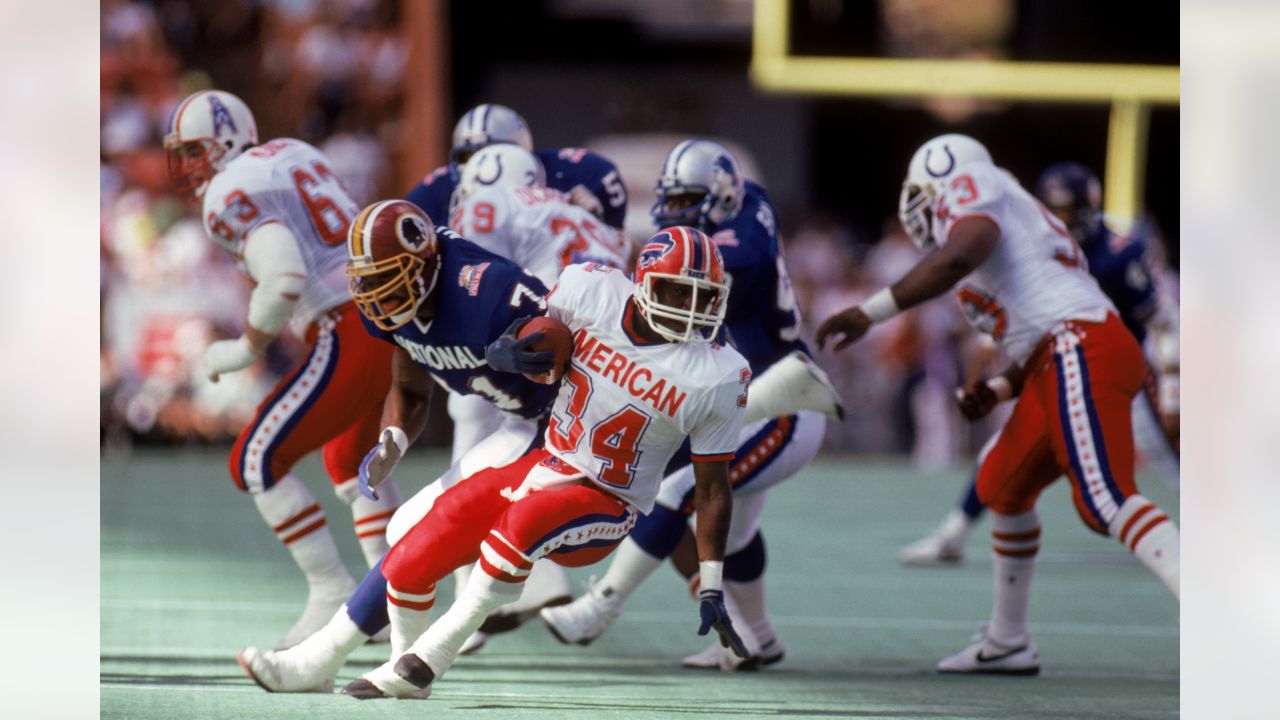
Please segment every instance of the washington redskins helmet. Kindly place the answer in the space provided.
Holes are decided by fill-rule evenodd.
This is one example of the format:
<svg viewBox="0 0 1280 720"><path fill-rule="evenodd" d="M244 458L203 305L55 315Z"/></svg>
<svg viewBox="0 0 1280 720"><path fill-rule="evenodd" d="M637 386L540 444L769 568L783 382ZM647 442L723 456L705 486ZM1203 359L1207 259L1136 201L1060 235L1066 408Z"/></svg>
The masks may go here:
<svg viewBox="0 0 1280 720"><path fill-rule="evenodd" d="M411 320L434 290L439 270L440 258L438 239L430 218L414 204L403 200L384 200L365 207L350 225L348 233L348 258L346 270L351 294L360 312L382 330L393 331Z"/></svg>
<svg viewBox="0 0 1280 720"><path fill-rule="evenodd" d="M453 131L451 151L449 157L449 168L456 181L459 168L465 165L476 151L491 144L504 143L513 144L531 152L533 147L531 134L525 119L513 110L503 105L485 103L471 109L458 120Z"/></svg>
<svg viewBox="0 0 1280 720"><path fill-rule="evenodd" d="M170 180L176 193L192 202L201 198L209 180L228 163L247 149L258 143L256 123L247 105L238 97L225 91L205 90L190 95L178 105L168 121L164 143Z"/></svg>
<svg viewBox="0 0 1280 720"><path fill-rule="evenodd" d="M514 144L494 144L482 148L475 152L465 166L450 201L450 215L470 197L487 187L506 187L510 188L533 187L546 187L545 170L540 160L528 150Z"/></svg>
<svg viewBox="0 0 1280 720"><path fill-rule="evenodd" d="M664 338L674 342L708 343L713 341L725 317L729 288L725 281L723 260L717 247L705 233L691 227L675 226L660 231L648 239L637 257L634 275L634 297L640 311L654 331ZM691 287L689 307L680 307L663 303L658 296L659 282ZM666 325L662 320L674 321ZM671 325L683 326L678 329Z"/></svg>
<svg viewBox="0 0 1280 720"><path fill-rule="evenodd" d="M705 229L709 223L718 225L733 219L741 209L745 192L745 179L737 159L723 146L710 140L685 140L672 149L665 158L655 188L658 199L649 211L658 227L663 228L679 225L693 226ZM676 200L681 196L693 196Z"/></svg>
<svg viewBox="0 0 1280 720"><path fill-rule="evenodd" d="M959 168L973 162L992 163L992 159L985 146L973 138L959 134L945 134L927 141L915 153L910 162L906 179L903 184L899 202L899 218L914 243L921 248L926 247L931 239L932 209L936 200L945 190L947 184Z"/></svg>
<svg viewBox="0 0 1280 720"><path fill-rule="evenodd" d="M1102 220L1102 188L1098 177L1084 165L1074 162L1059 162L1046 169L1039 178L1036 187L1036 194L1043 204L1064 222L1079 242L1086 243L1095 235Z"/></svg>

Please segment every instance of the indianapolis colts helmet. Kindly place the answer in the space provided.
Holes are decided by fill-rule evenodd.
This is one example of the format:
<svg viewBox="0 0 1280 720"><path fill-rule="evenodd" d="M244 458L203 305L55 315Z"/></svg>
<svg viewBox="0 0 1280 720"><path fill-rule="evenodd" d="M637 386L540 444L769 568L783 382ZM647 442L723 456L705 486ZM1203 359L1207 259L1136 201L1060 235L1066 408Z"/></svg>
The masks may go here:
<svg viewBox="0 0 1280 720"><path fill-rule="evenodd" d="M514 144L494 144L479 149L466 163L450 201L450 215L470 197L488 187L546 187L545 169L539 159L528 150Z"/></svg>
<svg viewBox="0 0 1280 720"><path fill-rule="evenodd" d="M640 312L654 331L667 340L674 342L709 343L713 341L725 317L729 289L726 283L722 257L717 246L705 233L691 227L673 226L660 231L649 239L638 254L634 271L634 285L633 295ZM689 307L679 307L662 303L655 288L658 282L668 282L691 287Z"/></svg>
<svg viewBox="0 0 1280 720"><path fill-rule="evenodd" d="M993 163L990 153L981 143L971 137L959 134L945 134L927 141L915 153L910 162L906 179L903 184L899 202L899 218L914 243L917 247L924 248L930 243L932 232L932 213L935 202L945 190L947 184L959 168L974 162Z"/></svg>
<svg viewBox="0 0 1280 720"><path fill-rule="evenodd" d="M449 162L450 173L457 179L458 172L479 149L495 143L507 143L516 145L532 153L533 147L531 133L525 119L513 110L503 105L485 103L471 109L460 118L454 127Z"/></svg>
<svg viewBox="0 0 1280 720"><path fill-rule="evenodd" d="M662 166L656 185L657 202L652 206L650 213L659 228L683 225L705 229L710 225L718 225L732 220L741 209L745 192L745 178L737 160L725 147L712 141L695 139L681 142L669 152Z"/></svg>
<svg viewBox="0 0 1280 720"><path fill-rule="evenodd" d="M348 258L346 269L350 292L359 311L380 329L390 332L408 323L419 311L435 289L440 263L439 241L431 221L423 211L411 202L400 200L384 200L365 207L350 225L347 238Z"/></svg>
<svg viewBox="0 0 1280 720"><path fill-rule="evenodd" d="M1102 221L1102 193L1101 184L1097 176L1083 165L1075 162L1059 162L1046 169L1037 181L1036 194L1046 207L1062 220L1079 242L1084 243L1095 235Z"/></svg>
<svg viewBox="0 0 1280 720"><path fill-rule="evenodd" d="M244 151L258 143L256 123L247 105L238 97L225 91L203 90L188 96L175 109L168 122L164 143L169 176L175 192L191 202L200 199L213 176Z"/></svg>

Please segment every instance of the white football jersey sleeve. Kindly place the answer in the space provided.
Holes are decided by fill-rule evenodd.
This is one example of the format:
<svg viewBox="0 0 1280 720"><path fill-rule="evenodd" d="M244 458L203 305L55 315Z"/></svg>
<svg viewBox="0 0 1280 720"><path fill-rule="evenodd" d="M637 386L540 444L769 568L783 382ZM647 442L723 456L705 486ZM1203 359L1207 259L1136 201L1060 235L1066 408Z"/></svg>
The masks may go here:
<svg viewBox="0 0 1280 720"><path fill-rule="evenodd" d="M1040 341L1058 324L1069 319L1102 320L1114 307L1088 271L1086 260L1070 232L1006 171L985 163L973 163L959 169L935 205L934 240L942 246L958 221L975 216L984 217L999 227L1000 237L991 256L954 289L964 314L975 328L998 340L1012 359L1023 364Z"/></svg>
<svg viewBox="0 0 1280 720"><path fill-rule="evenodd" d="M621 271L591 263L567 266L548 298L549 315L565 323L574 336L572 361L552 408L546 438L548 451L586 474L592 481L647 513L652 509L667 464L688 436L695 461L731 459L738 445L750 374L746 360L730 346L660 342L647 343L628 332L625 317L635 312L634 321L644 322L630 300L634 284Z"/></svg>
<svg viewBox="0 0 1280 720"><path fill-rule="evenodd" d="M294 139L277 139L249 150L235 159L212 179L204 195L202 217L208 237L231 253L244 272L252 277L243 262L244 242L249 232L263 223L277 222L286 226L296 239L307 269L307 280L289 325L300 337L315 317L350 299L345 274L347 226L360 210L331 169L328 160L312 146Z"/></svg>
<svg viewBox="0 0 1280 720"><path fill-rule="evenodd" d="M630 254L629 241L619 232L600 221L585 209L570 203L566 195L550 188L486 188L472 196L454 212L450 225L461 234L489 251L512 260L549 286L555 283L562 269L569 264L591 262L624 269Z"/></svg>

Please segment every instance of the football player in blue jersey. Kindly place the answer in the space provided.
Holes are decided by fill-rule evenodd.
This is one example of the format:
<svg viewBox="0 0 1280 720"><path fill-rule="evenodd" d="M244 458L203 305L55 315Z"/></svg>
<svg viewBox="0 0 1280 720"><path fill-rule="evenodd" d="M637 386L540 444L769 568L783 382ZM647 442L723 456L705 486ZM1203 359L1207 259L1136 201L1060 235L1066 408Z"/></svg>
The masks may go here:
<svg viewBox="0 0 1280 720"><path fill-rule="evenodd" d="M582 148L550 148L534 151L531 133L525 120L512 109L498 104L482 104L466 112L454 127L449 163L427 174L404 198L422 208L433 220L441 224L447 223L451 196L461 176L461 169L477 150L493 143L513 143L537 155L546 171L547 186L570 196L572 202L590 211L607 224L622 231L627 205L627 194L617 166L602 155Z"/></svg>
<svg viewBox="0 0 1280 720"><path fill-rule="evenodd" d="M376 498L375 488L390 477L400 459L425 428L427 406L435 383L445 386L451 393L481 396L503 411L499 427L460 458L443 476L403 504L386 527L391 546L428 511L435 498L450 486L484 468L505 465L541 441L541 420L557 394L558 386L535 383L519 373L539 374L552 369L550 354L530 352L527 347L541 338L538 332L510 344L510 355L500 368L497 358L486 359L485 347L506 334L516 319L546 314L546 286L518 266L471 243L444 226L435 226L419 208L403 200L385 200L366 207L354 220L348 233L348 273L352 297L370 334L398 346L393 358L391 386L384 405L380 443L367 454L358 474L361 492ZM244 649L236 660L263 689L275 692L331 692L335 674L350 653L389 624L387 602L412 608L419 599L389 596L379 561L326 626L286 652Z"/></svg>
<svg viewBox="0 0 1280 720"><path fill-rule="evenodd" d="M1147 350L1149 371L1145 391L1134 398L1133 415L1135 442L1144 458L1177 490L1179 478L1178 437L1179 415L1179 360L1178 309L1174 300L1159 291L1145 259L1146 239L1140 235L1120 235L1107 226L1102 213L1102 188L1097 176L1086 167L1076 162L1060 162L1044 170L1036 185L1039 200L1071 231L1086 259L1088 270L1117 308L1121 320ZM976 493L974 476L954 508L933 533L901 549L898 559L906 565L929 566L962 561L966 538L985 510Z"/></svg>
<svg viewBox="0 0 1280 720"><path fill-rule="evenodd" d="M730 292L724 325L726 337L749 362L753 376L743 433L730 469L734 508L724 570L726 598L751 655L745 661L716 644L684 661L689 668L750 669L781 660L784 649L765 610L765 546L758 522L769 489L801 469L816 453L822 441L827 416L837 418L843 413L834 390L799 338L800 319L781 252L776 217L762 186L746 179L734 154L718 143L699 139L681 142L668 153L656 185L657 201L650 212L659 228L688 224L710 234L723 256ZM635 529L619 548L604 578L571 604L543 609L540 617L561 642L587 644L603 633L620 612L624 601L675 550L687 533L692 507L693 481L689 467L672 463L653 512L639 520ZM686 577L696 577L690 565L679 568Z"/></svg>

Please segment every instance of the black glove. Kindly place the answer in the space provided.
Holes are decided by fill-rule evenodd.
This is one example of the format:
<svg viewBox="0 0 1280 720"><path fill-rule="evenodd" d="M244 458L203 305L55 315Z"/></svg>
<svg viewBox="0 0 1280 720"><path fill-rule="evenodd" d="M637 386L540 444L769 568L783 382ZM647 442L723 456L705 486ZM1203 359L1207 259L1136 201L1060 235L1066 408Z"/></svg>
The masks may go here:
<svg viewBox="0 0 1280 720"><path fill-rule="evenodd" d="M697 635L706 635L713 627L718 634L722 646L729 648L736 655L744 659L748 657L748 653L742 640L733 627L729 614L725 605L723 591L703 589L699 594L701 624Z"/></svg>
<svg viewBox="0 0 1280 720"><path fill-rule="evenodd" d="M532 318L526 317L513 321L500 337L488 345L485 353L487 362L493 369L503 372L520 373L535 375L551 372L554 366L554 353L550 351L530 352L526 349L544 337L543 332L536 332L523 338L517 339L517 332Z"/></svg>

